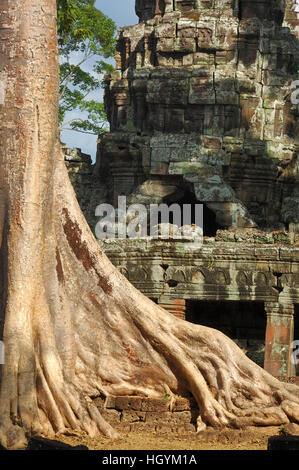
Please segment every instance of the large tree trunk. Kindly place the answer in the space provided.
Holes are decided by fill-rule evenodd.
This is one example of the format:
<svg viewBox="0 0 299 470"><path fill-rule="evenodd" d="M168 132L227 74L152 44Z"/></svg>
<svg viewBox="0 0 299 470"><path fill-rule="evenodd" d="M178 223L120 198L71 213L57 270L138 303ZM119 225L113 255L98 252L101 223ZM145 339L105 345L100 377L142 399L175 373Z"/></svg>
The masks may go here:
<svg viewBox="0 0 299 470"><path fill-rule="evenodd" d="M60 148L57 123L58 93L58 61L56 31L56 0L2 0L0 10L1 81L6 83L5 105L0 105L0 243L1 247L0 304L1 335L5 345L5 363L2 367L0 387L0 442L7 448L23 448L30 434L42 432L49 436L69 430L82 430L92 435L100 431L112 437L117 434L104 420L90 398L101 393L106 395L135 394L149 396L161 396L169 389L178 395L190 391L197 400L199 409L198 430L204 429L206 423L213 426L274 425L299 420L299 395L297 386L283 384L249 360L231 340L218 331L179 320L142 295L115 269L100 249L81 212L67 174Z"/></svg>

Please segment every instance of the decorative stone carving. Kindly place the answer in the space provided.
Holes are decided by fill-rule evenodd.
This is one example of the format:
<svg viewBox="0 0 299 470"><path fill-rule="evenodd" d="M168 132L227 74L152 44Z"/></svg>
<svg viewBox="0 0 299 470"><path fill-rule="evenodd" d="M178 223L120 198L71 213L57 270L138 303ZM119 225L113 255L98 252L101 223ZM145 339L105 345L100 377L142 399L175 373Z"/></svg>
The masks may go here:
<svg viewBox="0 0 299 470"><path fill-rule="evenodd" d="M197 271L193 274L192 278L192 282L196 282L194 283L200 282L204 282L205 278L204 273L203 275L202 271Z"/></svg>
<svg viewBox="0 0 299 470"><path fill-rule="evenodd" d="M184 241L162 240L147 238L143 240L126 239L120 240L104 240L99 242L105 252L116 266L120 266L122 270L126 269L130 273L137 273L130 278L134 285L152 298L157 298L163 294L169 281L176 281L169 295L173 298L178 298L178 292L183 289L185 299L194 300L201 299L206 300L215 298L217 287L225 288L219 295L218 300L229 301L238 301L283 302L287 304L299 303L299 247L295 244L291 244L287 238L278 242L278 232L276 241L265 243L262 237L259 241L253 232L247 232L247 241L241 238L238 242L224 241L224 233L213 243L208 239L204 240L202 247L196 250L188 250ZM142 265L145 269L147 274L146 283L144 276L138 272ZM146 252L146 265L143 261ZM299 234L296 238L298 245L299 239ZM279 287L274 290L273 286Z"/></svg>
<svg viewBox="0 0 299 470"><path fill-rule="evenodd" d="M216 240L206 239L200 249L188 251L185 246L185 242L159 240L148 238L141 240L124 239L117 242L109 240L99 242L102 248L113 263L129 273L136 273L136 266L144 266L148 276L146 280L139 274L130 276L131 282L147 296L157 301L170 312L184 319L186 311L190 308L190 303L200 301L198 305L198 321L201 322L200 315L203 302L218 300L220 307L213 306L221 312L221 303L226 302L234 303L239 310L239 302L265 303L265 320L267 317L267 327L264 333L266 351L265 360L265 368L273 374L285 377L295 373L290 360L290 355L294 326L293 322L294 304L299 304L299 233L295 236L292 243L292 234L283 232L266 234L253 231L218 231ZM250 337L254 353L253 357L257 356L261 362L264 341L253 330ZM242 310L242 318L253 314ZM234 321L228 314L227 322ZM146 264L143 263L146 252ZM248 322L252 321L250 316Z"/></svg>

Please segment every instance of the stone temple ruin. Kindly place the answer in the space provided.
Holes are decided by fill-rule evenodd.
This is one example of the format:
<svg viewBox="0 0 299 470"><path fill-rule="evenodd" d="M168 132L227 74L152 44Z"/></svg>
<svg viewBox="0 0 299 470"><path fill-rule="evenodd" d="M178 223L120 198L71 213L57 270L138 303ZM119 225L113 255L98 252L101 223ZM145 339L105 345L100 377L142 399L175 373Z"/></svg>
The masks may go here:
<svg viewBox="0 0 299 470"><path fill-rule="evenodd" d="M153 203L204 204L204 242L201 248L187 251L184 240L150 238L103 240L98 242L110 259L131 282L146 295L180 318L219 329L236 341L254 361L282 380L294 381L299 374L293 340L299 340L299 171L298 106L291 102L292 82L298 80L299 58L299 23L294 0L256 0L136 0L136 12L140 19L139 25L120 28L117 40L116 71L105 77L105 101L111 132L100 136L95 166L77 150L65 150L67 166L82 208L93 231L96 223L95 207L102 202L117 204L118 195L126 195L128 203L141 203L147 206Z"/></svg>

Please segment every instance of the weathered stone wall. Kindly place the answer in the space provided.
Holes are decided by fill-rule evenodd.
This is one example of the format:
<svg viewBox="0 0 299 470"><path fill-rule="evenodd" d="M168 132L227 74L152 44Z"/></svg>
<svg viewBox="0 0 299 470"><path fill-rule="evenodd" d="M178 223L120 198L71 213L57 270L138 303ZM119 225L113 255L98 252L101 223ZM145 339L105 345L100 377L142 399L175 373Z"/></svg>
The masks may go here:
<svg viewBox="0 0 299 470"><path fill-rule="evenodd" d="M117 71L106 77L106 107L112 132L103 138L99 151L101 156L100 170L104 178L109 180L111 202L120 194L130 195L132 202L150 203L164 200L155 190L151 190L151 181L161 188L158 192L164 194L165 186L173 186L172 194L179 190L190 190L215 213L219 225L225 228L258 226L264 229L294 229L299 222L297 107L290 102L290 85L298 76L299 51L298 40L288 28L282 27L284 2L267 0L238 2L233 0L160 2L145 0L136 3L141 21L138 25L119 29L117 48ZM295 32L298 23L288 2L286 21Z"/></svg>
<svg viewBox="0 0 299 470"><path fill-rule="evenodd" d="M194 398L170 396L166 394L160 398L150 398L138 396L119 396L115 397L111 396L105 399L104 397L97 397L93 401L100 410L102 415L115 429L119 428L123 431L130 432L140 432L144 430L160 433L175 433L182 435L196 432L196 420L199 414L199 410ZM294 377L291 381L284 378L284 381L295 382ZM242 435L244 439L244 430L242 430Z"/></svg>
<svg viewBox="0 0 299 470"><path fill-rule="evenodd" d="M189 432L195 432L196 428L195 425L199 412L197 404L193 398L175 397L170 397L166 392L164 397L158 399L135 396L131 396L109 397L105 400L100 397L95 399L94 402L100 410L103 417L115 427L120 425L123 430L139 432L145 429L160 432L178 432L182 433Z"/></svg>
<svg viewBox="0 0 299 470"><path fill-rule="evenodd" d="M93 232L97 221L95 214L95 210L98 205L106 201L107 197L107 189L104 182L99 180L95 170L95 165L93 165L90 156L81 152L81 149L77 148L67 148L63 143L62 149L71 182L75 191L81 209Z"/></svg>

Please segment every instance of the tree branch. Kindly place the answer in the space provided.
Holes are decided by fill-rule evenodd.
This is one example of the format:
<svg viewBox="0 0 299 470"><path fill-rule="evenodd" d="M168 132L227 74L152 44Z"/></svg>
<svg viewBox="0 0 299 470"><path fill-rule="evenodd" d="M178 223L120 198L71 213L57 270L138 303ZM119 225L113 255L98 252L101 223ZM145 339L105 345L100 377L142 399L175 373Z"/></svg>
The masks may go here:
<svg viewBox="0 0 299 470"><path fill-rule="evenodd" d="M74 66L68 76L65 77L63 81L67 80L66 81L66 82L61 93L59 98L62 99L63 96L68 85L69 84L75 70L87 60L91 57L92 57L93 53L90 52L90 53L84 55L83 59L77 64Z"/></svg>
<svg viewBox="0 0 299 470"><path fill-rule="evenodd" d="M67 130L71 131L78 132L86 134L94 135L98 135L98 133L96 133L80 130L79 129L65 128L63 126L62 130Z"/></svg>

